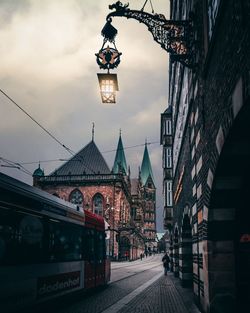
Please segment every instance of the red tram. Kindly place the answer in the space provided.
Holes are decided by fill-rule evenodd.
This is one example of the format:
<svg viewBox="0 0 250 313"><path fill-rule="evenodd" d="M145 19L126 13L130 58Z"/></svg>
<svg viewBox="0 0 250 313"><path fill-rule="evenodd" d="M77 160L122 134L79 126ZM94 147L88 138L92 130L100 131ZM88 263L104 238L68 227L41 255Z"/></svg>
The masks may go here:
<svg viewBox="0 0 250 313"><path fill-rule="evenodd" d="M76 291L84 290L107 284L110 279L110 261L106 256L105 227L104 218L81 209L74 205L31 186L25 184L10 177L0 173L0 312L12 312L36 304Z"/></svg>

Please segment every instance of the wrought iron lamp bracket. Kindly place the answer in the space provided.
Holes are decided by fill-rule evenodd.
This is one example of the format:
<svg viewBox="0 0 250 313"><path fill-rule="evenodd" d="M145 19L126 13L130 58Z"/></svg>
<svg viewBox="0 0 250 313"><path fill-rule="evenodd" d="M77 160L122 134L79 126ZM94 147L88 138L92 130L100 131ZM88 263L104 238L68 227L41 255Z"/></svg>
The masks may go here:
<svg viewBox="0 0 250 313"><path fill-rule="evenodd" d="M161 14L152 14L142 11L136 10L132 10L128 8L129 4L123 4L118 0L115 4L109 5L109 9L115 10L107 15L106 19L108 24L112 22L112 17L123 17L135 19L141 23L145 24L148 28L148 29L152 34L154 39L163 49L169 53L171 60L180 62L185 66L192 68L193 66L193 47L192 20L166 20L165 16Z"/></svg>

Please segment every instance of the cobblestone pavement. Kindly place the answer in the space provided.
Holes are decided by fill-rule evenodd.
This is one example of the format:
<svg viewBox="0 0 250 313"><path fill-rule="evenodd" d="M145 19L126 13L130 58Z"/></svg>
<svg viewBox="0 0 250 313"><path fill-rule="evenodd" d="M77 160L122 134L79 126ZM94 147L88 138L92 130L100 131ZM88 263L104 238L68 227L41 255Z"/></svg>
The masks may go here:
<svg viewBox="0 0 250 313"><path fill-rule="evenodd" d="M193 302L192 293L190 290L182 288L179 284L179 282L173 278L172 273L167 276L163 276L160 278L144 291L136 297L130 302L122 309L117 312L122 313L198 313L200 312ZM177 283L178 287L174 284Z"/></svg>

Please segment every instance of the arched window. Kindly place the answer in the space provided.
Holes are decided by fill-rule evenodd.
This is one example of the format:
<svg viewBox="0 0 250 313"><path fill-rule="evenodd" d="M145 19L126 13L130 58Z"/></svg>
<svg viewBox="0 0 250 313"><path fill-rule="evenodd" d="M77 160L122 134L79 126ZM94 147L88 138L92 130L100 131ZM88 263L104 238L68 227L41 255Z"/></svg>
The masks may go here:
<svg viewBox="0 0 250 313"><path fill-rule="evenodd" d="M81 192L77 189L76 189L72 191L69 197L69 201L74 204L81 206L83 205L83 196Z"/></svg>
<svg viewBox="0 0 250 313"><path fill-rule="evenodd" d="M96 214L103 215L103 198L101 194L96 194L93 199L93 212Z"/></svg>

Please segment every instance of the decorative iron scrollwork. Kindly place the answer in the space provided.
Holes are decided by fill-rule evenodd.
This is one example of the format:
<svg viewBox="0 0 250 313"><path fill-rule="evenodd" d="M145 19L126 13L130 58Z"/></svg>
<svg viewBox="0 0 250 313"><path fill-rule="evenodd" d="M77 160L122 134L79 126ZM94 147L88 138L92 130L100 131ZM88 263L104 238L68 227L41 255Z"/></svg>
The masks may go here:
<svg viewBox="0 0 250 313"><path fill-rule="evenodd" d="M148 29L152 34L155 41L160 44L163 49L170 53L170 58L174 61L178 61L184 65L192 68L192 54L192 24L191 20L180 21L172 20L167 20L163 14L151 14L143 11L133 10L129 9L129 4L124 5L118 0L115 4L109 5L109 9L116 10L107 15L106 19L108 23L112 23L112 17L120 17L133 18L146 25Z"/></svg>
<svg viewBox="0 0 250 313"><path fill-rule="evenodd" d="M98 66L99 64L100 69L108 69L108 70L116 68L119 65L120 61L120 57L121 53L116 50L118 49L110 48L108 45L106 48L102 49L97 53L95 54L97 58L96 59Z"/></svg>
<svg viewBox="0 0 250 313"><path fill-rule="evenodd" d="M109 19L101 31L102 36L104 37L103 42L102 48L100 49L98 53L95 54L97 63L99 65L100 69L107 69L108 71L115 68L119 65L120 61L120 57L122 53L118 52L118 51L115 44L115 38L117 34L117 32L116 28L111 25L111 21ZM105 46L109 41L113 46L112 48L108 44L105 48Z"/></svg>

